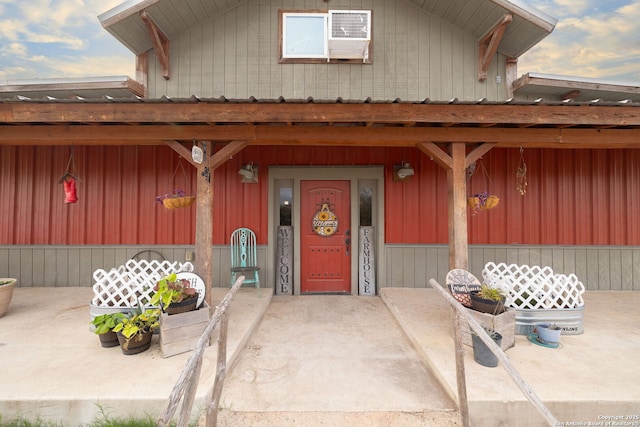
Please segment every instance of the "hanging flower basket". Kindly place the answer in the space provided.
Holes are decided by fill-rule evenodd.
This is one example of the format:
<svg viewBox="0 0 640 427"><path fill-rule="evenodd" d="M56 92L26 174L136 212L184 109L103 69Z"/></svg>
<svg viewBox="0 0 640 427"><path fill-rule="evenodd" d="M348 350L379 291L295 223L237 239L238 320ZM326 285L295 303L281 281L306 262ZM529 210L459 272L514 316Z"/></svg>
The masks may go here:
<svg viewBox="0 0 640 427"><path fill-rule="evenodd" d="M196 196L184 196L180 197L165 198L162 202L165 208L169 209L173 209L187 207L194 203Z"/></svg>
<svg viewBox="0 0 640 427"><path fill-rule="evenodd" d="M169 209L173 209L187 207L194 203L196 196L189 196L185 195L184 191L180 190L176 190L173 194L167 194L160 196L156 196L156 201L162 203L165 208Z"/></svg>
<svg viewBox="0 0 640 427"><path fill-rule="evenodd" d="M500 200L497 196L486 193L480 193L468 198L467 202L469 207L476 212L480 210L486 210L491 209L497 206Z"/></svg>

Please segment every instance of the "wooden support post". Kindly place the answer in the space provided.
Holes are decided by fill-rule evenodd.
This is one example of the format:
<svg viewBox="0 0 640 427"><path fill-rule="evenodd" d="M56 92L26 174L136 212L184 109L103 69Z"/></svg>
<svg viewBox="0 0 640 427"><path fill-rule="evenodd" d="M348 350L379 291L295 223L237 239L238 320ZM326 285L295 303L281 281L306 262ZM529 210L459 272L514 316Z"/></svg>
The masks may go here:
<svg viewBox="0 0 640 427"><path fill-rule="evenodd" d="M196 360L195 366L190 373L190 379L185 388L181 413L176 427L188 427L191 416L191 410L194 403L198 385L198 380L200 376L203 361L201 357Z"/></svg>
<svg viewBox="0 0 640 427"><path fill-rule="evenodd" d="M455 351L456 371L458 398L458 405L460 412L463 427L470 427L470 417L468 403L466 384L466 377L464 361L465 352L462 337L461 319L460 316L454 307L451 308L452 313L454 334Z"/></svg>
<svg viewBox="0 0 640 427"><path fill-rule="evenodd" d="M212 267L213 247L212 242L213 220L213 171L207 165L206 161L197 167L196 227L195 240L195 271L203 280L205 284L205 300L210 307L213 307L211 299L211 291L213 274ZM213 147L210 142L202 142L205 153L209 156Z"/></svg>
<svg viewBox="0 0 640 427"><path fill-rule="evenodd" d="M211 401L207 409L206 422L206 427L217 427L217 422L218 410L224 381L226 374L226 357L228 328L228 314L225 310L221 318L218 345L217 368L213 389L211 395Z"/></svg>
<svg viewBox="0 0 640 427"><path fill-rule="evenodd" d="M463 143L452 143L450 147L450 154L452 158L452 168L447 171L449 194L448 224L449 232L449 269L467 269L468 261L468 243L466 193L466 145Z"/></svg>

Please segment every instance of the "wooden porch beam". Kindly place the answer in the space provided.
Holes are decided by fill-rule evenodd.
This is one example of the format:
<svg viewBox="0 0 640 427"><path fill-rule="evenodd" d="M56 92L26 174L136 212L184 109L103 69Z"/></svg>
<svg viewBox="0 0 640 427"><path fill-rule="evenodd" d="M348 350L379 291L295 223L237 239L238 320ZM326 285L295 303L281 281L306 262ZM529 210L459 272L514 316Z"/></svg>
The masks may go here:
<svg viewBox="0 0 640 427"><path fill-rule="evenodd" d="M184 145L177 141L166 141L166 144L170 146L173 150L186 160L193 166L197 168L198 164L194 162L192 158L191 151L184 146Z"/></svg>
<svg viewBox="0 0 640 427"><path fill-rule="evenodd" d="M466 188L466 145L463 143L452 143L449 150L452 160L452 168L447 170L448 192L448 218L449 240L449 269L467 269L468 263L468 240L467 217Z"/></svg>
<svg viewBox="0 0 640 427"><path fill-rule="evenodd" d="M493 143L484 143L471 151L466 157L465 164L465 168L469 167L469 166L475 162L492 149L497 144Z"/></svg>
<svg viewBox="0 0 640 427"><path fill-rule="evenodd" d="M501 20L479 41L478 66L478 78L481 82L487 79L487 71L491 62L495 56L498 47L504 35L507 26L513 19L513 14L505 14Z"/></svg>
<svg viewBox="0 0 640 427"><path fill-rule="evenodd" d="M437 145L431 142L423 142L416 144L416 148L428 155L438 164L442 167L448 170L453 167L451 156L449 155Z"/></svg>
<svg viewBox="0 0 640 427"><path fill-rule="evenodd" d="M195 245L196 255L195 270L202 277L205 284L206 293L205 298L210 307L213 307L211 297L211 291L213 272L212 260L213 254L213 243L212 239L213 225L213 200L214 170L223 164L248 145L248 141L231 141L220 150L212 154L214 145L212 141L198 141L205 153L205 158L201 164L195 164L197 171L196 227ZM184 157L188 154L190 160L190 152L180 143L175 141L168 144Z"/></svg>
<svg viewBox="0 0 640 427"><path fill-rule="evenodd" d="M440 158L440 153L422 144L427 140L434 144L440 143L463 142L468 144L495 143L495 148L525 148L609 149L640 148L640 128L630 129L524 128L441 128L361 127L310 127L250 126L177 126L157 125L135 126L4 126L0 126L0 145L54 146L59 145L102 145L106 146L129 145L166 145L168 141L192 141L192 139L217 141L244 140L253 145L322 146L384 147L416 147L443 162L445 168L447 161Z"/></svg>
<svg viewBox="0 0 640 427"><path fill-rule="evenodd" d="M202 163L197 165L196 184L196 212L195 235L195 272L202 277L205 284L205 300L210 307L213 307L212 302L211 292L213 277L213 238L212 234L213 230L213 173L207 170L207 165L213 145L210 141L201 141L202 146L207 156Z"/></svg>
<svg viewBox="0 0 640 427"><path fill-rule="evenodd" d="M146 11L140 12L140 16L146 26L155 50L157 57L162 69L163 77L168 81L170 77L170 64L169 60L170 58L169 54L170 44L169 40Z"/></svg>
<svg viewBox="0 0 640 427"><path fill-rule="evenodd" d="M416 122L416 129L426 130L431 125L438 127L455 122L456 131L461 126L479 126L483 124L491 124L495 126L556 126L560 125L581 126L640 126L640 108L633 105L588 105L582 104L544 105L494 104L385 104L381 103L361 104L272 103L188 102L152 101L143 102L67 103L10 102L0 103L0 124L47 124L72 125L89 123L111 125L150 123L163 124L175 123L177 127L218 123L243 125L247 123L262 124L287 128L286 123L318 124L337 123L345 124L370 123L372 128L377 129L386 125L399 125L409 122ZM422 141L434 141L423 136Z"/></svg>
<svg viewBox="0 0 640 427"><path fill-rule="evenodd" d="M218 151L214 153L212 157L207 160L207 166L214 170L232 158L236 154L246 147L249 143L249 141L243 140L237 140L230 142Z"/></svg>

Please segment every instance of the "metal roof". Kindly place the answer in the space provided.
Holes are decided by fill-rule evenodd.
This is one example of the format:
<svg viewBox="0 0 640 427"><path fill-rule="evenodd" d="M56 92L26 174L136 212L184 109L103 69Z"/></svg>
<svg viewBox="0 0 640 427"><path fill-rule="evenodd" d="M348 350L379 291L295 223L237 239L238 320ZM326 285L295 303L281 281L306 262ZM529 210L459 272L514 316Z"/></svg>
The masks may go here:
<svg viewBox="0 0 640 427"><path fill-rule="evenodd" d="M88 98L99 99L104 97L119 98L128 98L145 95L143 85L126 76L109 76L105 77L64 78L9 80L6 85L0 85L0 99L15 99L19 97L34 99L45 99L49 98L62 99L69 99Z"/></svg>
<svg viewBox="0 0 640 427"><path fill-rule="evenodd" d="M508 13L513 14L513 20L507 29L497 51L511 57L518 57L542 40L553 30L558 20L519 0L410 0L410 4L446 21L479 39L485 35ZM248 0L130 0L102 14L98 18L105 29L136 55L149 50L154 46L145 25L140 16L140 11L146 11L169 39L175 39L190 28L211 17L218 16L242 4Z"/></svg>
<svg viewBox="0 0 640 427"><path fill-rule="evenodd" d="M542 98L546 101L557 101L570 100L580 102L588 102L596 100L607 101L625 101L640 102L640 83L622 82L589 78L564 76L535 73L527 73L513 83L514 94L518 99L526 100Z"/></svg>
<svg viewBox="0 0 640 427"><path fill-rule="evenodd" d="M70 103L85 104L129 104L133 103L142 104L195 104L199 103L214 104L226 103L231 104L353 104L403 104L426 105L444 105L467 106L475 105L498 106L510 105L517 106L611 106L640 107L640 100L636 101L627 98L615 101L594 98L588 101L560 100L539 98L531 100L513 98L502 101L490 101L485 98L472 101L463 101L456 98L445 100L432 100L428 98L420 100L404 100L399 98L384 100L375 100L371 98L363 99L345 99L341 97L334 99L316 99L312 97L304 98L257 98L253 96L246 98L228 98L224 96L216 98L204 98L194 95L186 98L176 98L165 96L158 98L144 98L139 96L120 98L109 96L90 98L84 97L57 98L52 96L40 97L15 96L11 98L0 98L0 104L22 103L53 104L66 104Z"/></svg>

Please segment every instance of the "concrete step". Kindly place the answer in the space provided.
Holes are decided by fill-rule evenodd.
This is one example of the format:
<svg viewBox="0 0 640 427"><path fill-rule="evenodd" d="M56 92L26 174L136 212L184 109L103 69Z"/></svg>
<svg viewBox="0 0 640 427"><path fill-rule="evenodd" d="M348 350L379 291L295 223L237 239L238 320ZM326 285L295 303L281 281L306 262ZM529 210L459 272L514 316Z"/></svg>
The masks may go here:
<svg viewBox="0 0 640 427"><path fill-rule="evenodd" d="M221 409L218 418L218 426L225 427L251 426L256 427L271 427L275 426L282 427L314 426L351 427L355 426L380 427L431 426L436 427L457 427L462 425L459 413L455 411L391 412L387 411L347 412L288 411L268 412L250 412ZM203 419L198 425L204 425Z"/></svg>

